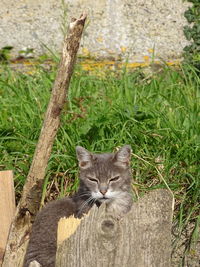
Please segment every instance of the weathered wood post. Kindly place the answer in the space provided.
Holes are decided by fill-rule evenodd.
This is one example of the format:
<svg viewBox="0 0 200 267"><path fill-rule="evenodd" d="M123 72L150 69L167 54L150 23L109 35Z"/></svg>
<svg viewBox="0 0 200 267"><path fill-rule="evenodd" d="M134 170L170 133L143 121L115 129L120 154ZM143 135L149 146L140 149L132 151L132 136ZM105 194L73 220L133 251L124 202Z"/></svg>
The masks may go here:
<svg viewBox="0 0 200 267"><path fill-rule="evenodd" d="M14 218L15 208L15 195L14 188L13 173L10 169L6 171L1 171L0 174L0 267L2 263L5 250L10 227L13 219Z"/></svg>
<svg viewBox="0 0 200 267"><path fill-rule="evenodd" d="M154 190L147 194L137 202L134 203L132 209L124 218L119 221L114 218L111 214L106 214L104 205L99 208L94 207L83 219L74 222L72 218L63 220L59 223L58 234L58 245L56 267L116 267L170 267L171 249L171 232L173 209L173 195L167 190ZM71 229L72 222L76 224L72 232ZM66 238L62 243L62 239ZM60 231L62 234L60 237Z"/></svg>

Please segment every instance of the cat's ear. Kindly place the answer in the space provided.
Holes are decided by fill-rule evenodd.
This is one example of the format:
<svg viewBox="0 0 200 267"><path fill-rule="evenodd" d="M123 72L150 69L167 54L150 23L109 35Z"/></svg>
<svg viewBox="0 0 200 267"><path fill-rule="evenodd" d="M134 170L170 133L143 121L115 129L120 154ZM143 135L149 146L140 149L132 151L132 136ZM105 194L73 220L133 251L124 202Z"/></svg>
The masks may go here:
<svg viewBox="0 0 200 267"><path fill-rule="evenodd" d="M91 166L92 154L84 148L80 146L77 146L76 148L76 152L77 158L79 162L79 167L83 169L86 169Z"/></svg>
<svg viewBox="0 0 200 267"><path fill-rule="evenodd" d="M114 164L118 166L123 168L127 168L129 165L131 157L131 151L132 153L131 146L129 145L125 145L116 152L115 155L114 160L115 158L115 162Z"/></svg>

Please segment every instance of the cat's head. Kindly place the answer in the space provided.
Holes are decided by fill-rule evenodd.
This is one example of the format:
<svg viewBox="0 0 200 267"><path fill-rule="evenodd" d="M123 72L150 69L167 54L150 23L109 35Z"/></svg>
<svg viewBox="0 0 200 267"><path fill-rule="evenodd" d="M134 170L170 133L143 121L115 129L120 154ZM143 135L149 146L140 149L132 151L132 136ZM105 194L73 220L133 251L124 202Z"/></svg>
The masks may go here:
<svg viewBox="0 0 200 267"><path fill-rule="evenodd" d="M130 191L131 175L130 168L131 148L129 145L125 145L115 153L94 154L86 150L85 148L78 146L76 148L77 157L79 162L80 173L80 177L81 183L85 183L84 184L90 192L92 197L100 202L109 201L113 199L118 198L123 195L124 192Z"/></svg>

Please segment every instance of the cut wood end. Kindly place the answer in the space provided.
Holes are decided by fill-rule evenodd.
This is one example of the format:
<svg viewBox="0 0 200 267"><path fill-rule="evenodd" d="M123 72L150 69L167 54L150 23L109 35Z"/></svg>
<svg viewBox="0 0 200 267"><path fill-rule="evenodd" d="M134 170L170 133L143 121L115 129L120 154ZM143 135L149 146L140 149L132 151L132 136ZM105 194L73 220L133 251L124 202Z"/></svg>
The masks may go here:
<svg viewBox="0 0 200 267"><path fill-rule="evenodd" d="M80 17L79 19L73 18L71 20L71 24L70 22L69 29L72 30L77 24L81 24L80 23L84 25L85 21L87 17L87 13L85 12L83 12Z"/></svg>
<svg viewBox="0 0 200 267"><path fill-rule="evenodd" d="M79 19L80 20L85 20L87 17L87 12L84 11L81 15Z"/></svg>
<svg viewBox="0 0 200 267"><path fill-rule="evenodd" d="M57 239L57 243L58 245L62 243L64 240L68 238L72 235L73 235L79 225L81 221L81 219L75 218L73 215L68 218L61 218L58 223Z"/></svg>

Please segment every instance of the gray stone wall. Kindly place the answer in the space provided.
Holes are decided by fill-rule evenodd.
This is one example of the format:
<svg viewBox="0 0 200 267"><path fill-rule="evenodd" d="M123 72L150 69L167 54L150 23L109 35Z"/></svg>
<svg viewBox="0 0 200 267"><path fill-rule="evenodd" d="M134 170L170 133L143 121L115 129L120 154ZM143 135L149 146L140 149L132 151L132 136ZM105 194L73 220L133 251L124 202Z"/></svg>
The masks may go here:
<svg viewBox="0 0 200 267"><path fill-rule="evenodd" d="M80 53L97 57L128 58L133 62L141 62L154 57L170 61L181 57L182 49L187 43L183 33L183 27L186 23L183 13L187 9L188 3L181 0L95 0L17 0L0 0L0 48L7 45L13 46L16 54L20 49L33 48L38 55L46 51L45 45L55 51L59 51L62 45L63 35L64 21L68 21L72 16L78 17L82 11L87 11L88 15L88 21L81 46ZM67 5L67 12L63 12L66 10Z"/></svg>

